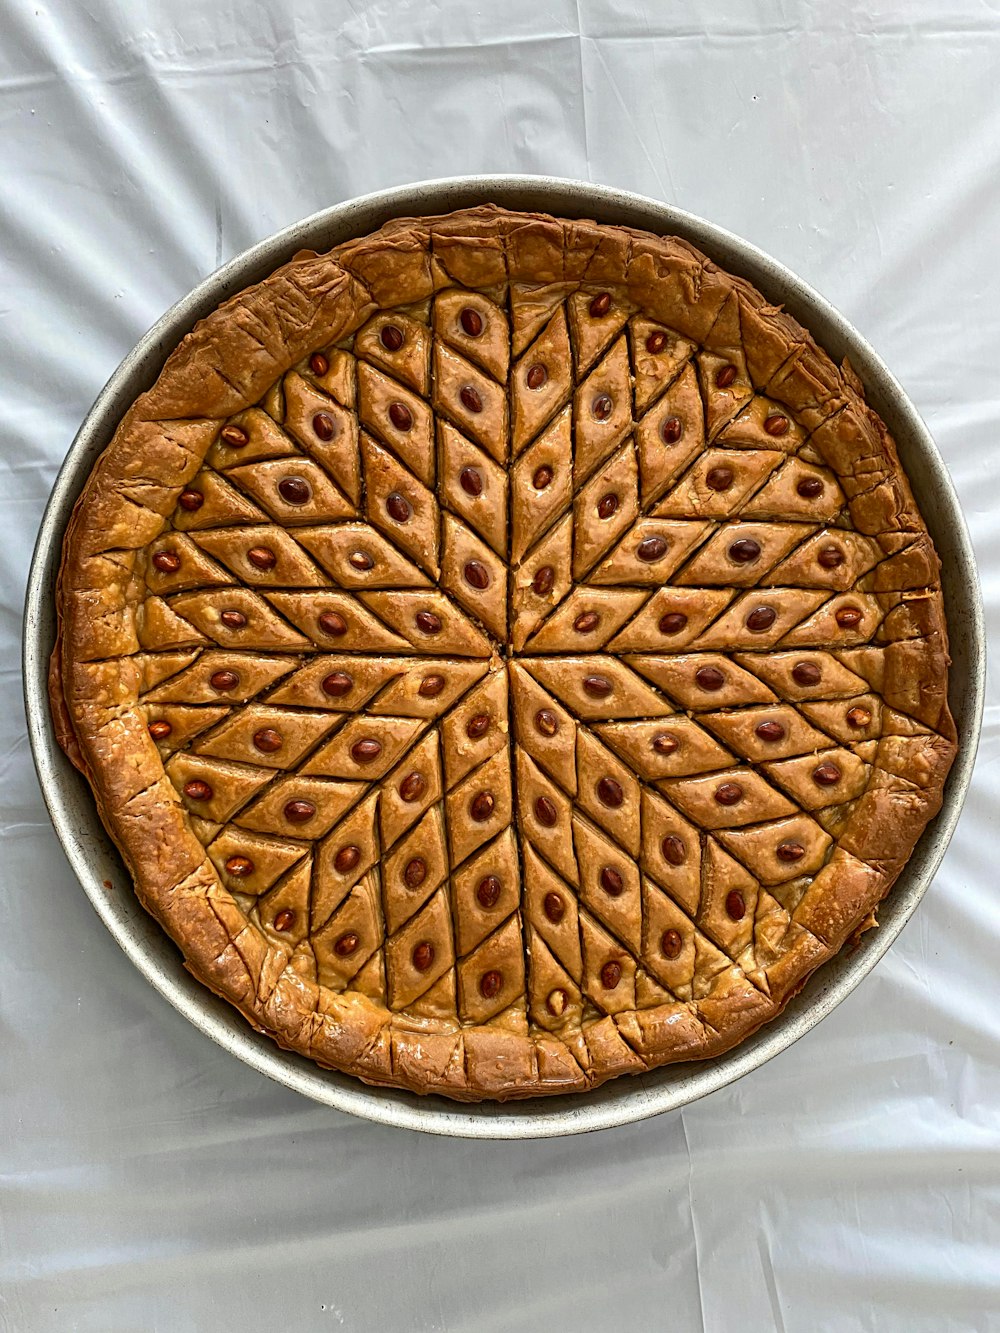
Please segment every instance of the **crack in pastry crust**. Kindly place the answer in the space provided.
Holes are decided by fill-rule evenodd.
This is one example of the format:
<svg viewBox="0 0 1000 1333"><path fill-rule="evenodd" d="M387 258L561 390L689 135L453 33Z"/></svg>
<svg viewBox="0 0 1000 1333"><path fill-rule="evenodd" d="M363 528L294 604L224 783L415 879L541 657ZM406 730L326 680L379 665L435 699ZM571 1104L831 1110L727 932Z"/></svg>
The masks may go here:
<svg viewBox="0 0 1000 1333"><path fill-rule="evenodd" d="M85 774L144 903L179 944L193 973L283 1045L369 1081L475 1100L583 1090L619 1074L721 1053L776 1015L811 973L872 917L938 805L957 742L947 704L947 643L936 556L883 423L868 408L850 367L836 368L792 319L678 239L485 207L436 218L400 220L324 255L304 254L201 321L128 413L81 496L66 536L51 694L61 740Z"/></svg>

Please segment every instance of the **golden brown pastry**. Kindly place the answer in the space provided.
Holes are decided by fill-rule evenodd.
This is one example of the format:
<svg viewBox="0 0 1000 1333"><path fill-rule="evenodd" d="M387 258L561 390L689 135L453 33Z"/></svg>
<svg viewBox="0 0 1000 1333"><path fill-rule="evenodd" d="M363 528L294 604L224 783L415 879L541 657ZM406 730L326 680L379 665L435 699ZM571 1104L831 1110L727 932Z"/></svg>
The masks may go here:
<svg viewBox="0 0 1000 1333"><path fill-rule="evenodd" d="M90 779L101 814L134 876L139 897L181 947L191 971L282 1045L368 1081L469 1100L585 1090L613 1076L723 1052L776 1014L816 967L868 924L938 804L957 743L946 699L948 654L936 557L890 439L848 367L839 370L792 319L680 240L486 207L435 218L400 220L324 255L304 254L202 320L131 409L92 474L66 535L51 697L62 740Z"/></svg>

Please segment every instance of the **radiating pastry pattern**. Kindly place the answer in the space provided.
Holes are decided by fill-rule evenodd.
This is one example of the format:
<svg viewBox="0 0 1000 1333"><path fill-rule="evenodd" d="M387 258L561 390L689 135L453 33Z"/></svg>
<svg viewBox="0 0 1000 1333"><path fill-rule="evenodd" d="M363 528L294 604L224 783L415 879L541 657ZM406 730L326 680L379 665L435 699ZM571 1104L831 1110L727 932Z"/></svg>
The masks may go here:
<svg viewBox="0 0 1000 1333"><path fill-rule="evenodd" d="M195 331L131 415L94 476L66 548L59 714L147 902L183 946L197 974L283 1043L369 1080L473 1099L584 1089L613 1075L722 1051L766 1020L875 908L937 804L955 743L945 697L946 642L934 554L883 426L867 409L849 369L838 372L793 322L679 242L485 209L428 223L402 223L322 257L301 259Z"/></svg>

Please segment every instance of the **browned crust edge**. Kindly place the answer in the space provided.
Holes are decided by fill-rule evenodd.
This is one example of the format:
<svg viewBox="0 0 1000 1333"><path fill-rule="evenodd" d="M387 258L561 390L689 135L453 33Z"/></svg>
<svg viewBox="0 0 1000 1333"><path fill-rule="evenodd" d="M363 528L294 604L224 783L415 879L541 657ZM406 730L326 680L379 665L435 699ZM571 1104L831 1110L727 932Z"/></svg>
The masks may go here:
<svg viewBox="0 0 1000 1333"><path fill-rule="evenodd" d="M189 970L281 1045L364 1080L464 1100L516 1098L586 1089L624 1072L640 1072L672 1061L720 1055L776 1015L814 970L871 919L939 805L957 741L946 697L948 651L936 556L885 426L868 407L850 367L838 368L791 317L679 239L485 206L436 218L402 219L320 257L306 253L210 313L172 353L154 386L133 404L88 480L66 532L58 591L59 633L51 671L52 706L58 741L92 782L99 812L134 877L140 899L183 950ZM652 317L719 354L741 349L752 384L794 412L813 433L811 442L840 477L856 528L881 543L887 556L871 590L902 595L887 621L881 696L901 716L897 734L882 735L869 782L832 857L794 910L795 939L767 972L768 997L734 968L721 973L704 999L606 1017L572 1033L530 1036L491 1024L473 1029L395 1015L358 993L337 994L316 986L305 957L274 946L240 912L193 833L137 707L139 686L133 613L142 592L134 570L138 552L160 533L181 489L197 471L221 421L259 400L268 387L315 346L343 339L380 307L414 302L453 282L482 287L508 281L615 287Z"/></svg>

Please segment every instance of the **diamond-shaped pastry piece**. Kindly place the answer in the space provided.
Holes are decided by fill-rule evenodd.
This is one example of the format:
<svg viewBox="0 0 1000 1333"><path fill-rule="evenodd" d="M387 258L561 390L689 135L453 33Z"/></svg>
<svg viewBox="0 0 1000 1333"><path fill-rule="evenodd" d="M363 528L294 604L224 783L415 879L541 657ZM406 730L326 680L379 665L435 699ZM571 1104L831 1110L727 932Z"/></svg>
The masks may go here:
<svg viewBox="0 0 1000 1333"><path fill-rule="evenodd" d="M476 363L501 384L506 384L510 354L510 333L506 314L484 295L457 288L440 292L434 300L433 313L434 330L438 337L449 343L468 359Z"/></svg>
<svg viewBox="0 0 1000 1333"><path fill-rule="evenodd" d="M178 594L169 601L171 610L192 624L221 647L242 650L300 650L309 646L309 640L295 630L273 610L262 595L249 589L233 587Z"/></svg>
<svg viewBox="0 0 1000 1333"><path fill-rule="evenodd" d="M624 327L630 312L626 303L613 292L584 288L570 295L567 306L577 377L584 375Z"/></svg>
<svg viewBox="0 0 1000 1333"><path fill-rule="evenodd" d="M273 520L290 527L336 521L356 516L354 507L328 477L318 463L307 459L278 459L232 468L228 474L229 478L251 495Z"/></svg>
<svg viewBox="0 0 1000 1333"><path fill-rule="evenodd" d="M635 954L641 952L641 924L642 920L639 869L634 859L624 854L618 845L585 818L573 816L573 832L577 861L581 869L579 892L579 901L613 934Z"/></svg>
<svg viewBox="0 0 1000 1333"><path fill-rule="evenodd" d="M361 363L358 368L359 386L368 377L364 362L370 363L414 391L416 395L425 396L429 390L431 335L425 324L401 312L385 313L380 312L359 329L354 338L354 350ZM362 395L370 390L370 386L361 389Z"/></svg>
<svg viewBox="0 0 1000 1333"><path fill-rule="evenodd" d="M210 640L195 628L193 624L176 613L162 597L147 597L137 609L135 615L136 636L141 647L156 652L164 650L205 646Z"/></svg>
<svg viewBox="0 0 1000 1333"><path fill-rule="evenodd" d="M366 515L369 521L419 566L434 578L438 572L438 541L439 509L433 494L386 450L363 433L361 445L366 491Z"/></svg>
<svg viewBox="0 0 1000 1333"><path fill-rule="evenodd" d="M311 880L311 862L308 857L296 865L277 883L257 900L255 917L271 944L282 950L292 951L307 938L309 927L309 903Z"/></svg>
<svg viewBox="0 0 1000 1333"><path fill-rule="evenodd" d="M574 501L574 548L573 567L574 577L580 579L634 523L638 512L638 476L634 452L627 441L625 447L605 463L577 494Z"/></svg>
<svg viewBox="0 0 1000 1333"><path fill-rule="evenodd" d="M137 653L131 659L131 664L136 673L139 696L145 696L147 701L154 697L150 692L197 661L201 654L197 648L193 650Z"/></svg>
<svg viewBox="0 0 1000 1333"><path fill-rule="evenodd" d="M846 591L881 560L881 553L875 541L849 530L827 528L806 537L765 574L763 581L768 584L827 589L831 591Z"/></svg>
<svg viewBox="0 0 1000 1333"><path fill-rule="evenodd" d="M825 733L844 744L852 744L877 738L882 733L882 700L877 694L866 693L851 698L835 701L813 701L800 703L801 713Z"/></svg>
<svg viewBox="0 0 1000 1333"><path fill-rule="evenodd" d="M242 494L219 474L204 467L183 490L173 521L175 529L183 531L267 522L267 514Z"/></svg>
<svg viewBox="0 0 1000 1333"><path fill-rule="evenodd" d="M512 321L512 352L518 357L550 320L553 314L562 309L566 297L573 289L570 283L548 281L537 282L511 282L509 290Z"/></svg>
<svg viewBox="0 0 1000 1333"><path fill-rule="evenodd" d="M524 883L524 909L527 919L544 940L553 954L573 978L579 981L582 969L577 897L570 885L543 859L530 843L525 843L522 848ZM572 839L571 824L566 828Z"/></svg>
<svg viewBox="0 0 1000 1333"><path fill-rule="evenodd" d="M694 640L692 647L696 649L728 649L739 648L761 650L774 646L825 600L824 594L804 589L755 589L740 593L724 614Z"/></svg>
<svg viewBox="0 0 1000 1333"><path fill-rule="evenodd" d="M692 922L670 897L646 879L643 884L644 932L643 962L649 970L670 993L685 1001L693 998L693 981L696 968L697 932Z"/></svg>
<svg viewBox="0 0 1000 1333"><path fill-rule="evenodd" d="M513 663L511 680L515 734L518 745L535 759L542 769L572 796L576 791L576 723L574 718L551 694L546 691L520 663Z"/></svg>
<svg viewBox="0 0 1000 1333"><path fill-rule="evenodd" d="M642 720L594 724L594 730L612 749L630 764L641 778L649 782L668 777L684 776L727 766L733 760L728 751L697 723L682 714L654 720Z"/></svg>
<svg viewBox="0 0 1000 1333"><path fill-rule="evenodd" d="M384 859L382 866L383 908L388 932L394 932L417 911L446 878L449 864L444 820L439 807L432 807Z"/></svg>
<svg viewBox="0 0 1000 1333"><path fill-rule="evenodd" d="M415 718L372 717L358 714L351 717L306 763L301 770L305 774L369 782L383 777L403 752L425 728L426 724Z"/></svg>
<svg viewBox="0 0 1000 1333"><path fill-rule="evenodd" d="M859 796L868 785L871 767L849 749L837 748L765 765L765 770L772 781L791 796L804 810L813 811L829 806L840 805Z"/></svg>
<svg viewBox="0 0 1000 1333"><path fill-rule="evenodd" d="M737 653L735 659L781 696L793 700L848 697L864 690L865 681L842 664L831 653L809 650L797 650L759 654Z"/></svg>
<svg viewBox="0 0 1000 1333"><path fill-rule="evenodd" d="M614 936L588 915L581 911L580 920L583 961L581 988L585 995L602 1011L612 1014L635 1008L635 978L636 966L633 956Z"/></svg>
<svg viewBox="0 0 1000 1333"><path fill-rule="evenodd" d="M770 476L765 485L743 504L741 512L745 518L789 519L811 522L826 522L835 517L846 503L843 493L831 470L804 461L798 458L792 458Z"/></svg>
<svg viewBox="0 0 1000 1333"><path fill-rule="evenodd" d="M380 852L377 830L377 793L373 793L364 799L336 824L318 847L315 856L315 878L311 914L313 931L323 925L357 882L368 872L378 859Z"/></svg>
<svg viewBox="0 0 1000 1333"><path fill-rule="evenodd" d="M819 609L788 631L781 640L781 647L815 646L826 645L837 648L851 647L868 642L876 636L883 617L883 611L874 597L855 591L826 599L819 605Z"/></svg>
<svg viewBox="0 0 1000 1333"><path fill-rule="evenodd" d="M452 906L455 918L455 935L457 952L463 956L468 954L517 908L521 899L521 874L513 826L508 825L496 839L479 849L451 874Z"/></svg>
<svg viewBox="0 0 1000 1333"><path fill-rule="evenodd" d="M439 484L443 505L457 514L502 558L506 555L508 540L508 511L507 478L499 465L449 423L441 421L438 426L439 442Z"/></svg>
<svg viewBox="0 0 1000 1333"><path fill-rule="evenodd" d="M409 1004L438 980L455 963L450 914L444 890L439 890L420 912L386 942L386 960L389 990L389 1001L392 1007L400 1008Z"/></svg>
<svg viewBox="0 0 1000 1333"><path fill-rule="evenodd" d="M403 660L379 656L339 655L313 656L269 694L268 703L348 713L357 712L376 694L406 673L411 664Z"/></svg>
<svg viewBox="0 0 1000 1333"><path fill-rule="evenodd" d="M733 351L723 355L703 351L696 354L695 360L698 370L700 385L705 404L706 437L711 442L739 410L751 397L753 392L742 353Z"/></svg>
<svg viewBox="0 0 1000 1333"><path fill-rule="evenodd" d="M581 727L577 733L577 804L621 846L634 856L639 855L640 835L639 784L631 770L593 734Z"/></svg>
<svg viewBox="0 0 1000 1333"><path fill-rule="evenodd" d="M706 839L703 866L703 888L696 921L700 929L731 958L737 959L752 942L760 886L755 878L737 861L726 852L714 837Z"/></svg>
<svg viewBox="0 0 1000 1333"><path fill-rule="evenodd" d="M356 359L352 353L342 348L328 347L320 350L322 360L314 361L312 356L305 362L301 363L297 369L308 382L317 386L347 408L352 410L356 405ZM287 401L287 376L284 395Z"/></svg>
<svg viewBox="0 0 1000 1333"><path fill-rule="evenodd" d="M313 948L320 983L332 990L345 989L383 941L383 935L378 907L378 891L374 875L369 874L355 886L334 913L313 937Z"/></svg>
<svg viewBox="0 0 1000 1333"><path fill-rule="evenodd" d="M506 392L492 378L438 339L434 347L433 376L433 403L435 410L451 421L467 436L483 447L497 462L505 463L508 452L508 417Z"/></svg>
<svg viewBox="0 0 1000 1333"><path fill-rule="evenodd" d="M639 519L609 555L602 560L588 576L588 582L603 585L640 584L658 587L669 581L688 555L710 532L712 525L704 521L683 521L648 517Z"/></svg>
<svg viewBox="0 0 1000 1333"><path fill-rule="evenodd" d="M306 848L301 844L286 840L265 837L235 828L227 828L220 833L207 849L222 881L231 891L255 895L265 892L293 865L305 856Z"/></svg>
<svg viewBox="0 0 1000 1333"><path fill-rule="evenodd" d="M237 712L206 736L193 742L192 753L242 761L279 769L293 768L338 724L339 718L324 712L284 709L261 704L253 704Z"/></svg>
<svg viewBox="0 0 1000 1333"><path fill-rule="evenodd" d="M333 526L299 530L298 536L302 544L343 588L362 590L371 589L426 587L432 583L427 574L373 527L365 523L350 522Z"/></svg>
<svg viewBox="0 0 1000 1333"><path fill-rule="evenodd" d="M316 839L324 836L365 791L365 783L311 778L298 773L289 773L275 780L251 803L235 815L235 821L240 827L263 833L275 833L288 838Z"/></svg>
<svg viewBox="0 0 1000 1333"><path fill-rule="evenodd" d="M358 363L359 420L366 429L390 446L406 467L426 486L434 483L434 421L428 405L403 385L363 362Z"/></svg>
<svg viewBox="0 0 1000 1333"><path fill-rule="evenodd" d="M446 513L442 518L441 584L461 606L498 638L505 637L507 617L507 565L462 521Z"/></svg>
<svg viewBox="0 0 1000 1333"><path fill-rule="evenodd" d="M672 656L637 655L626 658L630 665L683 707L696 711L746 704L768 702L776 698L763 682L725 656L713 653L691 653ZM665 706L663 712L674 711Z"/></svg>
<svg viewBox="0 0 1000 1333"><path fill-rule="evenodd" d="M564 311L559 309L517 363L511 376L512 432L512 449L515 457L540 433L569 399L572 390L573 380L570 364L568 330Z"/></svg>
<svg viewBox="0 0 1000 1333"><path fill-rule="evenodd" d="M698 828L682 816L679 811L660 794L644 788L641 793L641 812L642 840L640 858L642 870L690 914L697 912L700 897L701 873L701 839Z"/></svg>
<svg viewBox="0 0 1000 1333"><path fill-rule="evenodd" d="M298 453L294 443L267 413L257 408L250 408L235 415L222 426L204 460L207 467L223 472L236 465ZM237 444L229 443L232 438L239 440Z"/></svg>
<svg viewBox="0 0 1000 1333"><path fill-rule="evenodd" d="M308 593L292 592L268 592L265 601L318 647L327 650L372 653L409 651L407 640L391 631L356 598L345 592L326 589Z"/></svg>
<svg viewBox="0 0 1000 1333"><path fill-rule="evenodd" d="M224 824L272 778L273 770L184 753L177 753L167 763L165 770L187 810L200 818Z"/></svg>
<svg viewBox="0 0 1000 1333"><path fill-rule="evenodd" d="M572 976L557 959L539 932L530 926L528 930L529 954L529 977L528 986L529 1012L532 1020L544 1029L555 1032L579 1027L582 1017L582 995Z"/></svg>
<svg viewBox="0 0 1000 1333"><path fill-rule="evenodd" d="M193 539L196 544L243 582L254 587L321 587L328 584L328 580L293 537L282 528L270 524L243 528L230 528L193 533ZM205 579L204 582L231 582L229 577L222 579Z"/></svg>
<svg viewBox="0 0 1000 1333"><path fill-rule="evenodd" d="M607 648L613 652L684 651L719 616L733 599L734 591L725 589L667 587L654 592L639 612L611 641Z"/></svg>
<svg viewBox="0 0 1000 1333"><path fill-rule="evenodd" d="M413 825L421 815L441 798L442 788L438 734L433 729L424 736L383 781L379 808L380 832L383 848L391 847L402 834Z"/></svg>
<svg viewBox="0 0 1000 1333"><path fill-rule="evenodd" d="M737 522L721 526L675 577L675 581L682 585L715 585L743 587L761 582L790 551L810 535L812 529L803 524L779 523L770 524ZM768 582L779 585L783 583L795 584L795 580L772 576Z"/></svg>
<svg viewBox="0 0 1000 1333"><path fill-rule="evenodd" d="M153 704L142 707L149 727L155 728L150 733L162 755L168 756L177 750L185 748L188 742L226 716L230 711L228 707L198 707L175 704Z"/></svg>
<svg viewBox="0 0 1000 1333"><path fill-rule="evenodd" d="M824 864L832 840L815 821L804 815L794 815L785 819L747 829L719 830L714 837L762 883L769 885L782 883L801 875L815 875Z"/></svg>
<svg viewBox="0 0 1000 1333"><path fill-rule="evenodd" d="M446 801L449 840L452 865L459 865L482 844L494 837L510 824L512 812L511 777L508 751L504 748L493 755L448 793Z"/></svg>
<svg viewBox="0 0 1000 1333"><path fill-rule="evenodd" d="M187 669L172 675L144 696L147 703L227 704L244 703L281 678L295 670L299 663L299 657L211 650L201 653Z"/></svg>
<svg viewBox="0 0 1000 1333"><path fill-rule="evenodd" d="M446 785L449 790L464 778L468 772L508 744L508 688L506 672L492 663L481 682L468 692L457 705L449 708L441 722Z"/></svg>
<svg viewBox="0 0 1000 1333"><path fill-rule="evenodd" d="M489 640L467 615L442 593L435 591L405 591L401 592L376 592L362 594L365 604L384 622L408 640L420 652L474 657L489 657L491 652Z"/></svg>
<svg viewBox="0 0 1000 1333"><path fill-rule="evenodd" d="M562 601L571 588L572 517L567 513L532 549L524 560L513 572L511 642L515 651L521 650L529 636L542 622L548 613Z"/></svg>
<svg viewBox="0 0 1000 1333"><path fill-rule="evenodd" d="M511 558L516 564L548 526L552 519L567 508L572 496L572 438L571 413L568 407L555 417L529 448L518 458L511 472Z"/></svg>
<svg viewBox="0 0 1000 1333"><path fill-rule="evenodd" d="M184 533L175 532L163 536L150 548L148 564L145 576L148 588L153 594L164 596L187 589L228 584L233 581L226 569L203 550Z"/></svg>
<svg viewBox="0 0 1000 1333"><path fill-rule="evenodd" d="M648 593L638 589L618 589L576 586L570 594L547 618L527 642L525 651L533 653L575 653L600 650L616 632L647 601Z"/></svg>
<svg viewBox="0 0 1000 1333"><path fill-rule="evenodd" d="M712 774L665 781L659 784L669 800L694 822L709 830L739 826L783 817L793 813L795 808L780 791L773 789L755 770L739 766Z"/></svg>
<svg viewBox="0 0 1000 1333"><path fill-rule="evenodd" d="M743 501L761 486L768 475L781 460L782 455L774 451L737 451L717 449L706 449L658 503L653 511L656 516L725 518L741 510Z"/></svg>
<svg viewBox="0 0 1000 1333"><path fill-rule="evenodd" d="M634 396L636 411L643 412L666 388L676 377L695 349L695 345L658 322L641 315L634 315L629 321L629 333L635 370Z"/></svg>
<svg viewBox="0 0 1000 1333"><path fill-rule="evenodd" d="M754 762L790 757L823 747L827 742L824 732L815 728L791 705L775 703L729 711L700 713L699 722L715 734L737 754Z"/></svg>
<svg viewBox="0 0 1000 1333"><path fill-rule="evenodd" d="M573 400L574 420L574 473L579 482L584 480L607 458L611 455L632 426L630 371L625 337L621 336L575 391Z"/></svg>
<svg viewBox="0 0 1000 1333"><path fill-rule="evenodd" d="M572 849L571 819L573 806L557 785L542 770L525 751L517 751L516 785L520 809L519 828L523 839L529 841L563 878L572 884L578 881L578 872Z"/></svg>
<svg viewBox="0 0 1000 1333"><path fill-rule="evenodd" d="M688 363L665 393L636 422L635 432L639 461L642 504L647 506L666 490L673 480L679 476L692 460L701 455L705 444L704 410L694 366Z"/></svg>
<svg viewBox="0 0 1000 1333"><path fill-rule="evenodd" d="M386 714L421 717L429 720L448 715L452 706L472 685L486 674L488 667L485 661L472 659L424 658L407 663L408 670L403 674L397 675L367 708L372 715Z"/></svg>
<svg viewBox="0 0 1000 1333"><path fill-rule="evenodd" d="M756 395L728 422L718 434L718 442L729 448L781 449L787 453L795 453L805 440L806 432L781 405L761 395Z"/></svg>
<svg viewBox="0 0 1000 1333"><path fill-rule="evenodd" d="M674 711L673 707L619 659L603 655L566 657L559 656L522 659L525 666L536 679L572 711L585 720L651 716L661 716Z"/></svg>
<svg viewBox="0 0 1000 1333"><path fill-rule="evenodd" d="M352 503L357 505L360 499L360 461L358 453L359 429L357 415L319 391L300 375L292 372L284 380L284 419L287 430L304 451L321 464ZM233 466L254 461L251 457L236 458L228 465Z"/></svg>
<svg viewBox="0 0 1000 1333"><path fill-rule="evenodd" d="M524 995L524 954L518 917L514 915L457 966L459 1009L465 1021L483 1023L494 1017Z"/></svg>

